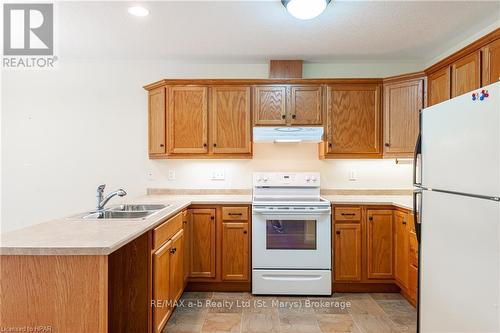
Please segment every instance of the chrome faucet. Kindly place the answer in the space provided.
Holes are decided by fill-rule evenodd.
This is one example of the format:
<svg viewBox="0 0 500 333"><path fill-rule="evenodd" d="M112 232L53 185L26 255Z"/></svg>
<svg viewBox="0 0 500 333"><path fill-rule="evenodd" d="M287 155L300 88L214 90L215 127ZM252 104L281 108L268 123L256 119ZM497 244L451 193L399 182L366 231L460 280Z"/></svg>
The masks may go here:
<svg viewBox="0 0 500 333"><path fill-rule="evenodd" d="M115 196L119 196L122 197L126 195L127 194L125 190L121 189L119 189L115 191L110 193L105 197L103 199L103 195L104 191L106 185L104 184L97 187L97 205L96 209L97 211L101 211L105 208L104 207L109 200Z"/></svg>

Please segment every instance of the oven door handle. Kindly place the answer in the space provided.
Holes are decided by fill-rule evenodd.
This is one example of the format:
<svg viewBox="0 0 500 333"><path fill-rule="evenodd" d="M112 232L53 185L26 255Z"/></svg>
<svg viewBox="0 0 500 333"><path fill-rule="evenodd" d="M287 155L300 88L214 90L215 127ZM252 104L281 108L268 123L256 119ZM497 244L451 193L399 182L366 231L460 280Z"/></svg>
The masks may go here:
<svg viewBox="0 0 500 333"><path fill-rule="evenodd" d="M255 213L270 215L319 215L328 214L332 212L329 208L325 209L305 210L274 210L264 209L254 208L251 210Z"/></svg>

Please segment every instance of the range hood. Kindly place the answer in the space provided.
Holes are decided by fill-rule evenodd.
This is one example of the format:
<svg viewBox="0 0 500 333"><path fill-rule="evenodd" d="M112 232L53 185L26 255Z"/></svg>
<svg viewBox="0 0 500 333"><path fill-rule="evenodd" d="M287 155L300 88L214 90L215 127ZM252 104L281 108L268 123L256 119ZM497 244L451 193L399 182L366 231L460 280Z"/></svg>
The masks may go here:
<svg viewBox="0 0 500 333"><path fill-rule="evenodd" d="M308 142L319 142L322 140L323 132L324 131L323 127L253 127L253 142L268 142L285 143Z"/></svg>

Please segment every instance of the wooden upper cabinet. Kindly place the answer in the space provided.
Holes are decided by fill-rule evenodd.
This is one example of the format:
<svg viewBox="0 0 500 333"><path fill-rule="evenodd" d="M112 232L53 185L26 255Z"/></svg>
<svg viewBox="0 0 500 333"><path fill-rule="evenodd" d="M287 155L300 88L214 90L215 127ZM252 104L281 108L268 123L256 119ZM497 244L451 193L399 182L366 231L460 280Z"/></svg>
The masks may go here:
<svg viewBox="0 0 500 333"><path fill-rule="evenodd" d="M208 153L208 87L200 86L171 86L167 88L167 112L168 134L167 148L169 154L187 154Z"/></svg>
<svg viewBox="0 0 500 333"><path fill-rule="evenodd" d="M409 259L409 233L408 214L403 213L395 210L394 214L395 232L394 231L395 265L395 278L402 288L408 288Z"/></svg>
<svg viewBox="0 0 500 333"><path fill-rule="evenodd" d="M191 257L189 277L210 278L214 278L216 273L215 271L216 267L216 234L215 209L209 208L211 209L191 209L191 223L190 230L191 234L190 239L191 244L190 249Z"/></svg>
<svg viewBox="0 0 500 333"><path fill-rule="evenodd" d="M488 85L496 82L500 80L500 39L498 39L485 46L482 50L482 86Z"/></svg>
<svg viewBox="0 0 500 333"><path fill-rule="evenodd" d="M376 84L353 84L349 85L339 84L327 86L327 107L326 154L335 157L381 157L381 118L380 85Z"/></svg>
<svg viewBox="0 0 500 333"><path fill-rule="evenodd" d="M161 155L166 153L165 143L166 145L166 130L165 107L165 87L161 87L150 91L148 98L148 111L149 144L148 151L150 155Z"/></svg>
<svg viewBox="0 0 500 333"><path fill-rule="evenodd" d="M368 219L366 233L367 231L367 279L392 279L394 275L393 268L393 214L392 210L382 210L372 209L367 211L367 215Z"/></svg>
<svg viewBox="0 0 500 333"><path fill-rule="evenodd" d="M385 84L384 87L384 156L412 156L419 129L419 112L424 106L424 78L414 80Z"/></svg>
<svg viewBox="0 0 500 333"><path fill-rule="evenodd" d="M247 281L249 277L249 231L248 223L242 223L226 222L222 224L222 280L229 281Z"/></svg>
<svg viewBox="0 0 500 333"><path fill-rule="evenodd" d="M452 92L451 97L455 97L464 94L480 87L481 85L481 54L480 50L462 58L455 62L452 66L452 71L451 75L452 79Z"/></svg>
<svg viewBox="0 0 500 333"><path fill-rule="evenodd" d="M335 281L360 281L362 277L362 244L361 227L360 223L335 223L334 232L334 263L334 275Z"/></svg>
<svg viewBox="0 0 500 333"><path fill-rule="evenodd" d="M292 85L290 88L290 98L291 96L290 113L289 117L291 125L322 125L322 86Z"/></svg>
<svg viewBox="0 0 500 333"><path fill-rule="evenodd" d="M212 151L217 154L238 153L251 153L252 149L251 140L251 88L247 86L216 86L211 88L211 108L212 130Z"/></svg>
<svg viewBox="0 0 500 333"><path fill-rule="evenodd" d="M428 94L428 104L429 106L437 104L450 99L451 95L451 71L450 67L446 67L433 73L428 76L428 86L427 90Z"/></svg>
<svg viewBox="0 0 500 333"><path fill-rule="evenodd" d="M287 92L287 85L263 85L254 87L254 101L253 105L254 121L254 125L282 125L286 124Z"/></svg>

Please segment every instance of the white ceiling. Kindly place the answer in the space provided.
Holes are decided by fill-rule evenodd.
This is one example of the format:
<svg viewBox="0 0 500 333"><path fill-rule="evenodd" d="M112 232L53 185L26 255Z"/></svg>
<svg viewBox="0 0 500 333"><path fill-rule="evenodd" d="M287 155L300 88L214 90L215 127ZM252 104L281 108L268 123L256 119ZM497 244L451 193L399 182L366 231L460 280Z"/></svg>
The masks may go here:
<svg viewBox="0 0 500 333"><path fill-rule="evenodd" d="M264 62L270 59L302 59L312 62L366 61L412 61L425 63L481 30L500 21L500 1L479 2L475 1L446 2L430 1L333 1L323 15L310 21L300 21L288 15L279 1L185 1L141 2L152 14L144 18L130 16L127 11L132 2L57 2L56 7L56 49L60 58L85 59L141 59L195 62L235 62L239 63Z"/></svg>

